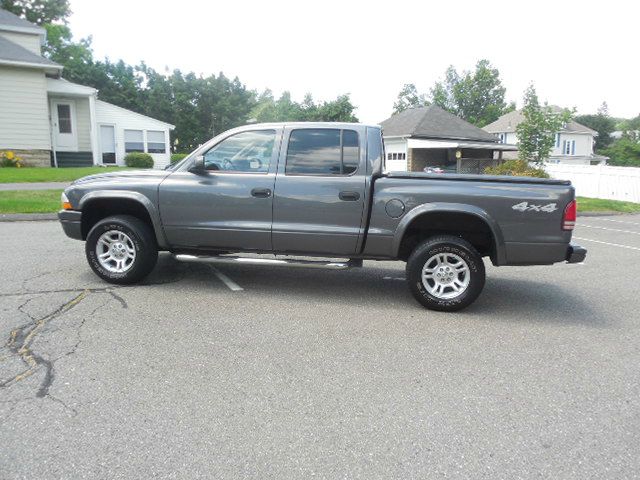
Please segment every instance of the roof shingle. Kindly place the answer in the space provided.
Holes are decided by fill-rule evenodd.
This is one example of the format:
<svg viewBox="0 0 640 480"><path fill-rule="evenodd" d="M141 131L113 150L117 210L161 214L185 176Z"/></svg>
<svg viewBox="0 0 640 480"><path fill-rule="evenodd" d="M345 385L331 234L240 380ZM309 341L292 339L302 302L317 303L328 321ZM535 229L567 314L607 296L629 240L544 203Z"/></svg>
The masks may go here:
<svg viewBox="0 0 640 480"><path fill-rule="evenodd" d="M4 27L26 29L34 30L35 33L44 33L44 29L28 21L23 19L16 15L4 9L0 9L0 29Z"/></svg>
<svg viewBox="0 0 640 480"><path fill-rule="evenodd" d="M42 56L36 54L16 44L1 36L0 37L0 62L14 62L25 63L35 65L41 65L43 68L47 67L57 69L63 68L58 64Z"/></svg>
<svg viewBox="0 0 640 480"><path fill-rule="evenodd" d="M497 138L493 135L446 111L435 105L406 110L389 118L381 123L384 136L405 136L417 138L452 139L497 142Z"/></svg>

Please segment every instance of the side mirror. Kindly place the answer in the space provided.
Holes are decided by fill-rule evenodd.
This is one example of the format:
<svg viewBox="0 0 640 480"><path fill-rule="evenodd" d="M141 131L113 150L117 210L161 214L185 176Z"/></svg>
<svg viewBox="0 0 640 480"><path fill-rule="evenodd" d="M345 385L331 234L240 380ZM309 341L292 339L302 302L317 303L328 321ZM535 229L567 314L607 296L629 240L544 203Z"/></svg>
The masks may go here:
<svg viewBox="0 0 640 480"><path fill-rule="evenodd" d="M195 157L193 166L191 167L190 171L194 173L204 173L206 170L205 166L204 157L203 155L199 155Z"/></svg>

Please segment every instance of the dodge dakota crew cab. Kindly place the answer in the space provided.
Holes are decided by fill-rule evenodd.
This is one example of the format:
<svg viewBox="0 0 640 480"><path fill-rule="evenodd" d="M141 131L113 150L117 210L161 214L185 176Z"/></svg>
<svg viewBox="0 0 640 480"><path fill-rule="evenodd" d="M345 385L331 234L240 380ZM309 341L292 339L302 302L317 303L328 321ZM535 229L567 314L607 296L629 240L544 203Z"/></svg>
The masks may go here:
<svg viewBox="0 0 640 480"><path fill-rule="evenodd" d="M98 276L110 283L127 284L138 282L154 269L159 251L171 251L181 261L263 263L343 268L362 265L362 260L398 260L406 262L406 279L413 296L427 308L452 312L468 306L478 297L485 283L484 256L495 265L547 265L559 262L582 262L587 250L569 243L576 218L574 190L569 181L511 177L403 172L385 173L383 137L379 126L344 123L251 124L222 133L167 170L114 172L89 176L75 182L63 192L63 209L58 216L68 237L84 241L89 265ZM267 258L246 253L278 255ZM282 256L308 257L299 261Z"/></svg>

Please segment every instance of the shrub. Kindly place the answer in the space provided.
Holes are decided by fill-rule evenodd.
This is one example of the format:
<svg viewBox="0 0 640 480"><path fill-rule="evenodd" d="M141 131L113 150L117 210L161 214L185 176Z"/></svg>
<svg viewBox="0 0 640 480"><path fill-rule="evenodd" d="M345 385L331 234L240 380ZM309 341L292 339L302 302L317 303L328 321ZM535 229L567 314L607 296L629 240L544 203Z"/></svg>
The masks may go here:
<svg viewBox="0 0 640 480"><path fill-rule="evenodd" d="M9 167L20 168L24 166L21 158L16 155L13 151L5 151L0 153L0 167L11 168Z"/></svg>
<svg viewBox="0 0 640 480"><path fill-rule="evenodd" d="M610 157L608 164L618 166L625 166L640 167L640 144L630 136L616 140L613 144L607 148L602 150L602 154Z"/></svg>
<svg viewBox="0 0 640 480"><path fill-rule="evenodd" d="M125 163L128 167L141 168L153 168L154 164L153 160L150 154L142 152L129 152L125 157Z"/></svg>
<svg viewBox="0 0 640 480"><path fill-rule="evenodd" d="M532 166L523 160L508 160L495 167L487 167L484 172L484 173L492 175L498 175L521 176L543 178L549 178L548 174L544 169Z"/></svg>
<svg viewBox="0 0 640 480"><path fill-rule="evenodd" d="M173 153L175 154L171 154L170 161L171 164L174 164L182 160L189 155L185 153Z"/></svg>

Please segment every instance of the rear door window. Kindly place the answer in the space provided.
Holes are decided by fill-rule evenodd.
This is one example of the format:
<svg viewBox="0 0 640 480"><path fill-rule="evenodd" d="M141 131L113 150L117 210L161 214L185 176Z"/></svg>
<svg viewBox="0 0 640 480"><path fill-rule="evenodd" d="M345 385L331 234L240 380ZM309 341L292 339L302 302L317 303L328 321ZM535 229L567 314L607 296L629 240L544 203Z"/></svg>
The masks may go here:
<svg viewBox="0 0 640 480"><path fill-rule="evenodd" d="M321 176L336 175L350 175L357 170L359 162L359 144L358 133L352 130L330 129L295 129L290 134L286 160L285 173L289 175L317 175Z"/></svg>

